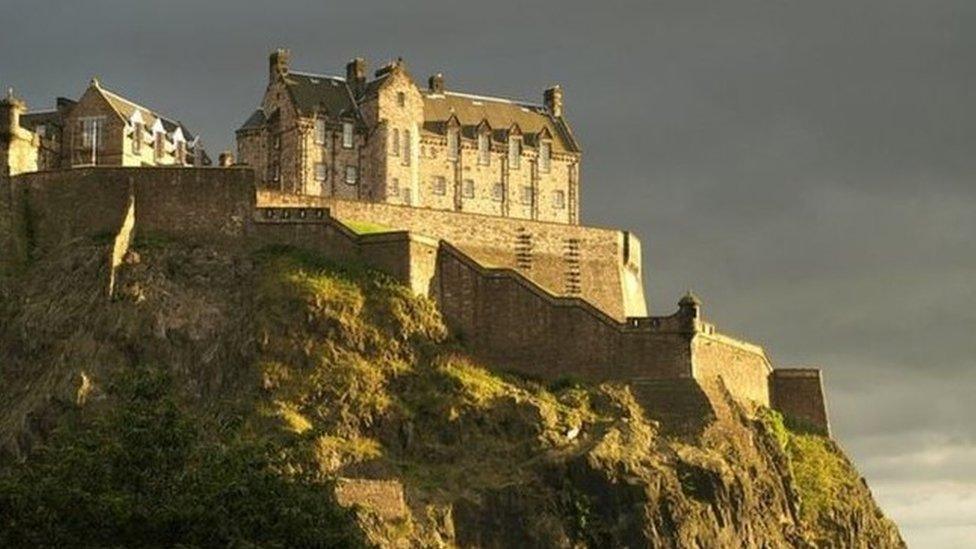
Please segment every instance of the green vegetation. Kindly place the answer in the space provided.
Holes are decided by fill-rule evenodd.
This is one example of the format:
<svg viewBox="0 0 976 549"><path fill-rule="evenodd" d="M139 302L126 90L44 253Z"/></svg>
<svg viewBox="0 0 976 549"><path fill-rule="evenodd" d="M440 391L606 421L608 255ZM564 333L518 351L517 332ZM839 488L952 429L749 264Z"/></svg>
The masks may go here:
<svg viewBox="0 0 976 549"><path fill-rule="evenodd" d="M38 449L28 462L5 471L0 478L0 547L38 546L144 546L148 542L160 546L356 547L365 545L351 513L335 504L331 485L308 474L281 472L281 464L267 446L230 431L215 441L202 435L200 423L174 403L169 374L160 368L136 367L123 372L108 391L117 403L104 414L89 418L75 414L67 416L48 444Z"/></svg>
<svg viewBox="0 0 976 549"><path fill-rule="evenodd" d="M393 231L394 229L384 225L367 221L351 220L349 221L342 221L343 224L358 234L362 235L364 234L381 233Z"/></svg>
<svg viewBox="0 0 976 549"><path fill-rule="evenodd" d="M801 513L804 521L814 524L821 520L829 520L830 511L840 504L847 494L859 485L859 478L833 441L827 437L797 426L778 412L771 410L765 410L761 418L789 459L790 467L801 501Z"/></svg>

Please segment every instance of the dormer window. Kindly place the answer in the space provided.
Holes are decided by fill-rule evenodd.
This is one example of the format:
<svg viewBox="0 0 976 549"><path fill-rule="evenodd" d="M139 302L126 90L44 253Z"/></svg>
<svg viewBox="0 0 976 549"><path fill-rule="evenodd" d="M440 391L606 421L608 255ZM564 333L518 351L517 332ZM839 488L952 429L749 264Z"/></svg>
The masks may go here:
<svg viewBox="0 0 976 549"><path fill-rule="evenodd" d="M314 139L316 144L320 145L324 145L326 142L326 122L323 118L319 118L315 120Z"/></svg>
<svg viewBox="0 0 976 549"><path fill-rule="evenodd" d="M164 157L165 153L165 133L161 132L156 132L154 135L154 157L156 161L160 160Z"/></svg>
<svg viewBox="0 0 976 549"><path fill-rule="evenodd" d="M342 144L343 148L349 149L353 148L354 143L353 124L352 122L344 122L342 128Z"/></svg>
<svg viewBox="0 0 976 549"><path fill-rule="evenodd" d="M522 146L521 138L517 136L510 136L508 142L508 151L509 169L519 169L521 153L521 144Z"/></svg>
<svg viewBox="0 0 976 549"><path fill-rule="evenodd" d="M133 135L131 149L133 154L140 154L141 152L144 136L144 126L142 122L135 122L133 125Z"/></svg>
<svg viewBox="0 0 976 549"><path fill-rule="evenodd" d="M176 142L175 151L175 163L179 165L185 164L186 154L186 144L184 140L180 140Z"/></svg>
<svg viewBox="0 0 976 549"><path fill-rule="evenodd" d="M551 141L545 140L540 142L539 153L539 165L541 173L549 173L551 168Z"/></svg>
<svg viewBox="0 0 976 549"><path fill-rule="evenodd" d="M459 149L460 145L459 132L458 128L449 128L447 134L447 154L449 160L457 160L459 155Z"/></svg>
<svg viewBox="0 0 976 549"><path fill-rule="evenodd" d="M481 165L488 165L490 160L490 138L488 133L484 131L478 135L478 163Z"/></svg>

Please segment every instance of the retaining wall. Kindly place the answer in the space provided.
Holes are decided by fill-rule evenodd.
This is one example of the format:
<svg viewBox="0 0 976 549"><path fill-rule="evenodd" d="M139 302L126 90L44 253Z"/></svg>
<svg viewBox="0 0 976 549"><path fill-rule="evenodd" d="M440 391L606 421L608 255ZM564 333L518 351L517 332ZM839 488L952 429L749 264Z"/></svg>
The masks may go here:
<svg viewBox="0 0 976 549"><path fill-rule="evenodd" d="M344 222L364 221L448 241L483 265L515 269L554 295L582 297L612 317L621 320L629 316L644 316L648 313L643 293L640 241L629 232L475 214L266 191L258 191L258 206L327 207L335 218Z"/></svg>
<svg viewBox="0 0 976 549"><path fill-rule="evenodd" d="M772 406L789 418L827 434L830 433L821 373L820 369L800 368L774 369L770 378L772 402Z"/></svg>

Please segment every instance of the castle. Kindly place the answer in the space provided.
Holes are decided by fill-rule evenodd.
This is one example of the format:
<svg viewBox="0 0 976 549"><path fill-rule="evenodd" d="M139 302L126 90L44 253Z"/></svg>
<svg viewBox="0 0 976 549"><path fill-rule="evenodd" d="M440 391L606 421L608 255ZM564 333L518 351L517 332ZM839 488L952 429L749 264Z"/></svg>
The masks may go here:
<svg viewBox="0 0 976 549"><path fill-rule="evenodd" d="M55 110L28 112L26 103L14 96L12 88L0 102L0 175L16 175L20 173L84 166L201 166L212 163L201 145L199 136L194 135L183 125L104 88L94 77L86 90L77 101L61 97L57 98Z"/></svg>
<svg viewBox="0 0 976 549"><path fill-rule="evenodd" d="M134 167L124 163L42 171L10 170L11 176L0 179L0 273L80 236L114 234L109 286L134 233L165 234L190 241L220 242L252 249L278 243L305 248L337 260L355 260L384 271L437 303L449 328L491 366L544 379L572 376L594 382L623 380L657 417L681 418L720 413L726 396L748 407L769 406L826 433L829 429L820 370L805 368L774 368L762 347L725 335L703 318L701 302L690 293L681 299L675 313L648 317L644 296L639 241L630 232L583 226L577 222L580 148L564 118L560 88L546 90L544 107L445 91L442 77L433 77L427 90L419 90L400 60L385 67L367 82L363 60L350 61L345 79L289 71L287 51L277 50L270 56L270 79L262 105L236 133L241 164L230 168ZM6 160L22 141L15 117L4 117L0 137ZM521 204L519 188L527 188L528 203ZM499 201L492 192L496 183L502 187ZM473 181L474 197L465 188Z"/></svg>

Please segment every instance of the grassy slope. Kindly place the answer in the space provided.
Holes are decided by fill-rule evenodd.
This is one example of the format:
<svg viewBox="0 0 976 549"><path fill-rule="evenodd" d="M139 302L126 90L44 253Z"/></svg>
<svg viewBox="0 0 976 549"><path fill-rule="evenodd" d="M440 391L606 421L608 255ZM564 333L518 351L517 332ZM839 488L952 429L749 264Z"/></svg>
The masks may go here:
<svg viewBox="0 0 976 549"><path fill-rule="evenodd" d="M39 263L0 310L7 322L0 332L0 380L10 389L0 394L0 444L24 450L43 438L66 409L95 415L115 405L104 387L131 368L147 362L167 368L175 380L173 397L204 431L217 438L230 427L237 436L273 445L288 464L284 469L327 480L335 476L401 479L412 508L412 519L387 524L364 514L363 524L374 541L411 545L468 544L590 545L735 546L743 543L848 545L847 534L857 526L859 540L874 546L897 545L897 534L880 516L849 463L827 439L790 432L780 422L743 420L711 427L699 437L664 437L622 386L551 385L487 372L449 338L433 304L378 274L350 266L338 267L297 251L278 249L251 255L144 240L136 245L142 259L124 269L116 301L104 299L104 266L92 244Z"/></svg>

